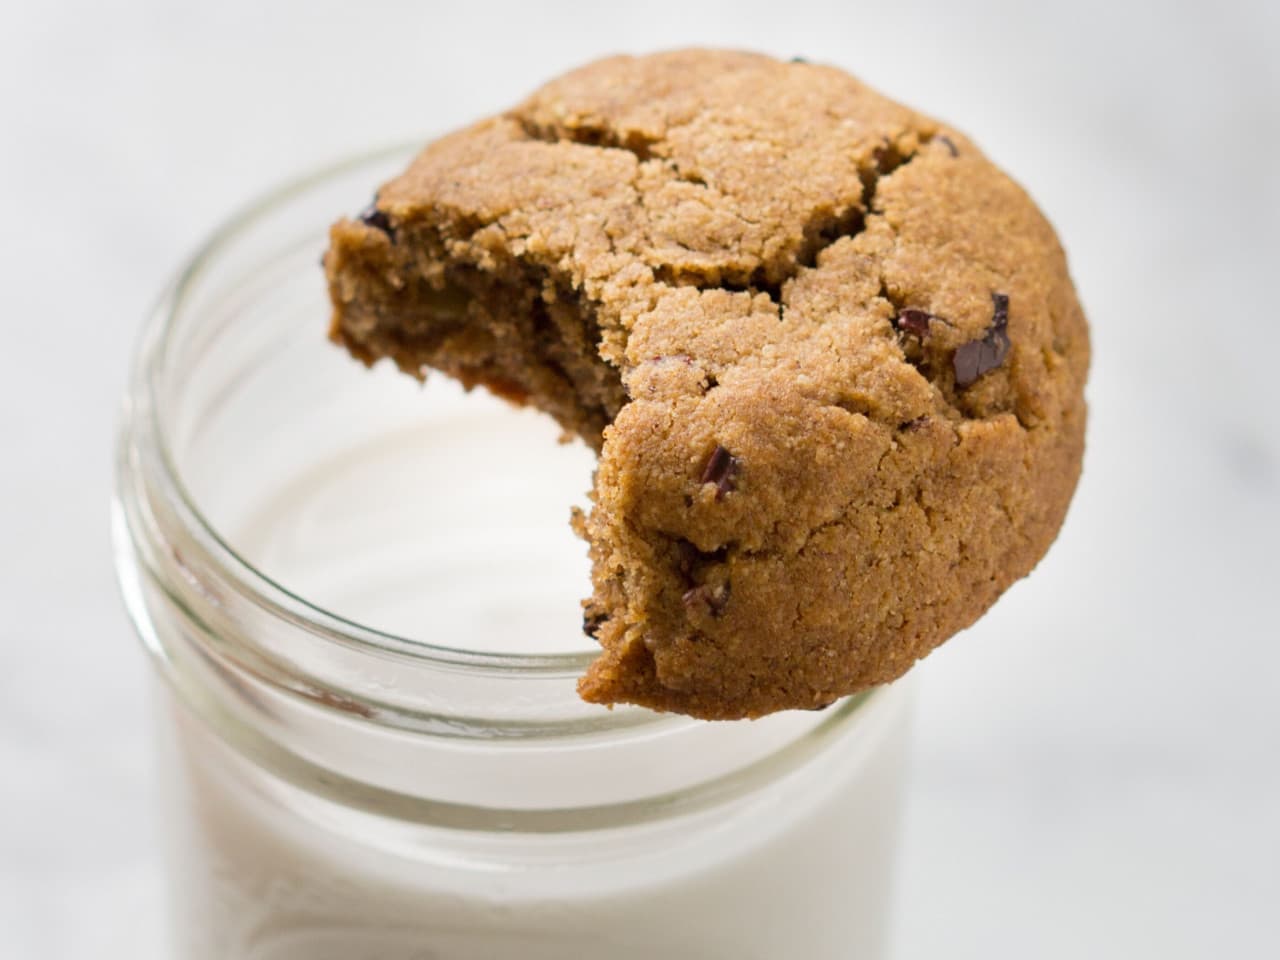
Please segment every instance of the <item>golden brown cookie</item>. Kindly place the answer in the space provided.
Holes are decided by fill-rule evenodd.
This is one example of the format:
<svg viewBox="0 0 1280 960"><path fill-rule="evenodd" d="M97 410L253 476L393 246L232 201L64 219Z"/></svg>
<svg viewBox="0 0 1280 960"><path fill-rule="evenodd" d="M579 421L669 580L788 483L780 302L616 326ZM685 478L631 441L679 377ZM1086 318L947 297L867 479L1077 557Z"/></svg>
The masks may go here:
<svg viewBox="0 0 1280 960"><path fill-rule="evenodd" d="M1079 473L1084 434L1088 332L1055 233L1026 195L959 133L880 96L838 69L744 53L690 50L599 61L551 82L515 109L430 144L360 219L337 222L325 261L333 304L332 336L367 363L386 356L417 377L430 367L547 411L600 452L591 512L574 520L591 549L594 589L584 621L604 649L580 684L581 696L596 703L630 702L707 718L734 718L822 704L896 676L979 615L1041 558L1062 522Z"/></svg>

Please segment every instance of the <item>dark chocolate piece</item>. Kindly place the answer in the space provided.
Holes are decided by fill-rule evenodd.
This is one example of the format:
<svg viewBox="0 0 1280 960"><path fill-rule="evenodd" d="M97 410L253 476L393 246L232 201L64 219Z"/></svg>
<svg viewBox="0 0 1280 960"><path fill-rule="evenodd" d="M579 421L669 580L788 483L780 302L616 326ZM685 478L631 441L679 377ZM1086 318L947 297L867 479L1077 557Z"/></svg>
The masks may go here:
<svg viewBox="0 0 1280 960"><path fill-rule="evenodd" d="M610 618L607 614L601 612L595 611L584 610L583 617L583 631L587 636L596 637L598 629Z"/></svg>
<svg viewBox="0 0 1280 960"><path fill-rule="evenodd" d="M396 237L396 231L387 214L376 207L375 203L371 203L358 217L361 222L386 234L394 244Z"/></svg>
<svg viewBox="0 0 1280 960"><path fill-rule="evenodd" d="M1003 330L1007 327L1009 300L1008 295L993 291L991 295L993 303L993 326Z"/></svg>
<svg viewBox="0 0 1280 960"><path fill-rule="evenodd" d="M695 586L702 574L708 567L722 563L726 560L729 548L726 544L711 552L702 551L687 539L676 540L677 560L677 569L688 586Z"/></svg>
<svg viewBox="0 0 1280 960"><path fill-rule="evenodd" d="M893 325L900 331L922 338L928 334L930 321L938 319L925 311L913 308L904 308L893 320Z"/></svg>
<svg viewBox="0 0 1280 960"><path fill-rule="evenodd" d="M694 572L702 555L698 548L688 540L682 539L676 541L677 557L677 569L688 585L694 584Z"/></svg>
<svg viewBox="0 0 1280 960"><path fill-rule="evenodd" d="M961 388L968 387L984 374L1000 366L1006 357L1011 345L1007 331L1008 311L1008 298L1005 294L992 292L993 318L992 323L983 338L962 345L954 352L953 363L956 385Z"/></svg>
<svg viewBox="0 0 1280 960"><path fill-rule="evenodd" d="M806 58L799 56L795 56L790 59L790 63L797 64L806 64L810 62Z"/></svg>
<svg viewBox="0 0 1280 960"><path fill-rule="evenodd" d="M713 617L718 617L722 615L729 599L731 585L727 582L721 585L713 586L704 584L690 588L682 596L683 603L691 612L701 609Z"/></svg>
<svg viewBox="0 0 1280 960"><path fill-rule="evenodd" d="M726 448L718 444L708 459L700 480L701 484L713 483L716 487L715 499L720 500L727 493L735 490L735 479L738 472L739 462Z"/></svg>

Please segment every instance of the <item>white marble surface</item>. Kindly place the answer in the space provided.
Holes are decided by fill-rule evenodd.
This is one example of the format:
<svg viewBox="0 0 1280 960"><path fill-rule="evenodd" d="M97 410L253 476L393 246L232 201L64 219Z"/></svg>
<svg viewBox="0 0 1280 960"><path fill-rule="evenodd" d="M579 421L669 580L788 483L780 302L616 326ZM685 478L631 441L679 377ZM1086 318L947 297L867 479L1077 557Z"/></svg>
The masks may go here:
<svg viewBox="0 0 1280 960"><path fill-rule="evenodd" d="M1085 478L1062 539L1035 575L925 665L916 766L900 872L895 957L1179 958L1273 956L1280 931L1280 636L1273 615L1280 533L1280 445L1272 381L1280 335L1274 280L1280 257L1280 3L834 3L454 4L316 2L92 3L6 3L0 11L0 266L4 295L0 348L0 604L0 958L148 957L161 883L154 860L145 667L114 593L106 523L113 422L133 332L156 290L185 253L233 207L284 177L369 145L424 135L504 105L544 76L599 53L692 43L746 46L842 63L878 85L967 129L1029 188L1061 230L1094 328L1093 416Z"/></svg>

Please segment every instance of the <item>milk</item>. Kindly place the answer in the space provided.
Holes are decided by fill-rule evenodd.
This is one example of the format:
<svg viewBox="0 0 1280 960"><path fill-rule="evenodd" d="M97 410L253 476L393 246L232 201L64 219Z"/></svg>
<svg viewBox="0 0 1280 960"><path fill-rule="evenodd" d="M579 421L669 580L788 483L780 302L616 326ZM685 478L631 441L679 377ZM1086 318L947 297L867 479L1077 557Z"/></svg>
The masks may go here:
<svg viewBox="0 0 1280 960"><path fill-rule="evenodd" d="M182 706L172 705L166 734L168 855L175 955L194 960L428 960L562 960L570 958L729 960L846 960L882 957L907 727L907 690L895 687L876 695L840 736L806 766L722 805L672 820L593 831L541 835L459 833L391 821L313 797L273 779L235 755ZM636 771L631 788L639 795L647 790L644 771Z"/></svg>

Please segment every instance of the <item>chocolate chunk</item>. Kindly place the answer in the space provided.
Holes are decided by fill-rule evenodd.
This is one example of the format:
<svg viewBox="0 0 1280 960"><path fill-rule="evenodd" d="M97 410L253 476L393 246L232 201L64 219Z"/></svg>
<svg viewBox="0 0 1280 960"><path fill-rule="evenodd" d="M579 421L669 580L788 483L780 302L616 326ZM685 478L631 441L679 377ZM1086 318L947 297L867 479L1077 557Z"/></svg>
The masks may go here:
<svg viewBox="0 0 1280 960"><path fill-rule="evenodd" d="M993 303L993 328L997 328L1003 331L1007 327L1009 299L1006 294L996 292L992 292L991 296Z"/></svg>
<svg viewBox="0 0 1280 960"><path fill-rule="evenodd" d="M730 584L726 582L715 586L705 584L693 587L686 591L681 598L684 604L691 612L702 612L714 617L718 617L722 615L729 599L730 593Z"/></svg>
<svg viewBox="0 0 1280 960"><path fill-rule="evenodd" d="M724 562L728 554L729 548L727 544L711 552L702 551L687 539L676 540L677 568L688 586L693 586L706 568Z"/></svg>
<svg viewBox="0 0 1280 960"><path fill-rule="evenodd" d="M953 158L958 157L959 153L958 149L953 141L945 135L937 135L934 139L943 144L948 150Z"/></svg>
<svg viewBox="0 0 1280 960"><path fill-rule="evenodd" d="M993 292L993 319L990 327L982 339L963 344L954 352L953 363L956 385L961 388L968 387L984 374L1000 366L1006 357L1011 345L1007 331L1008 311L1008 298L1005 294Z"/></svg>
<svg viewBox="0 0 1280 960"><path fill-rule="evenodd" d="M606 614L598 611L588 610L584 610L583 619L583 632L587 635L595 638L599 629L610 617Z"/></svg>
<svg viewBox="0 0 1280 960"><path fill-rule="evenodd" d="M387 214L377 208L375 203L371 203L358 217L361 222L386 234L394 244L396 237L396 231Z"/></svg>
<svg viewBox="0 0 1280 960"><path fill-rule="evenodd" d="M937 318L925 311L913 308L904 308L892 321L894 327L903 332L922 338L928 334L930 322Z"/></svg>
<svg viewBox="0 0 1280 960"><path fill-rule="evenodd" d="M689 540L681 539L676 541L677 559L677 570L689 585L694 584L694 573L699 563L702 553Z"/></svg>
<svg viewBox="0 0 1280 960"><path fill-rule="evenodd" d="M708 459L699 482L703 484L711 483L716 486L715 500L721 500L725 494L735 489L735 481L739 466L739 461L724 447L718 444Z"/></svg>
<svg viewBox="0 0 1280 960"><path fill-rule="evenodd" d="M790 63L797 64L806 64L810 62L805 58L800 56L796 56L791 58Z"/></svg>

